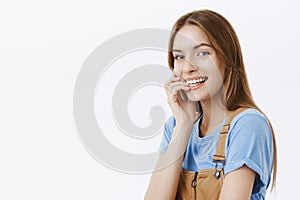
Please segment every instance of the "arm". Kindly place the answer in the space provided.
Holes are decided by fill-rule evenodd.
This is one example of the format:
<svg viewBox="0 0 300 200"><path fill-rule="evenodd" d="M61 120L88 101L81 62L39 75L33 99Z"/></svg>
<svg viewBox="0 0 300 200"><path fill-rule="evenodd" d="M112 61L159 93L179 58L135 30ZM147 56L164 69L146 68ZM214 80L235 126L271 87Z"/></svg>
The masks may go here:
<svg viewBox="0 0 300 200"><path fill-rule="evenodd" d="M249 168L245 165L242 166L242 167L238 169L227 174L225 177L222 188L219 200L249 200L250 198L253 187L255 176L255 172Z"/></svg>
<svg viewBox="0 0 300 200"><path fill-rule="evenodd" d="M233 122L231 127L234 127L228 135L228 142L226 159L226 163L224 167L225 174L224 183L221 193L220 200L235 199L250 199L253 188L254 183L256 188L255 190L257 196L265 196L260 191L267 189L270 181L272 168L273 156L273 150L272 133L266 120L257 110L249 109L242 114ZM241 195L240 198L233 196L235 195ZM258 182L254 181L256 176Z"/></svg>
<svg viewBox="0 0 300 200"><path fill-rule="evenodd" d="M193 126L194 121L196 113L196 103L189 101L183 101L180 97L179 99L177 95L180 90L188 91L190 88L183 82L177 76L174 69L172 76L169 80L165 85L165 90L168 97L168 103L176 120L176 124L172 131L172 135L167 149L165 153L161 153L158 161L154 171L151 177L149 185L145 195L145 200L173 200L175 199L181 170L182 166L182 162Z"/></svg>
<svg viewBox="0 0 300 200"><path fill-rule="evenodd" d="M171 200L175 199L177 190L178 184L182 163L184 153L189 139L190 133L192 129L192 124L186 123L181 126L175 126L170 143L166 152L165 153L161 153L154 172L153 172L147 191L145 195L145 200Z"/></svg>

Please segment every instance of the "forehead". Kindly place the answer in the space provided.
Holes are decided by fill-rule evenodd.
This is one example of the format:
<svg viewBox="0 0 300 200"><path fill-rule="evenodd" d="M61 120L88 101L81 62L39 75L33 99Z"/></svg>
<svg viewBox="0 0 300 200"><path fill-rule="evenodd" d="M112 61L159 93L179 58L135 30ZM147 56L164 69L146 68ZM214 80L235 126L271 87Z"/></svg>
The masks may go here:
<svg viewBox="0 0 300 200"><path fill-rule="evenodd" d="M182 49L182 50L186 49L190 49L196 45L199 44L203 43L210 44L210 43L207 36L203 30L198 27L194 25L185 25L176 33L173 44L173 48L176 49Z"/></svg>

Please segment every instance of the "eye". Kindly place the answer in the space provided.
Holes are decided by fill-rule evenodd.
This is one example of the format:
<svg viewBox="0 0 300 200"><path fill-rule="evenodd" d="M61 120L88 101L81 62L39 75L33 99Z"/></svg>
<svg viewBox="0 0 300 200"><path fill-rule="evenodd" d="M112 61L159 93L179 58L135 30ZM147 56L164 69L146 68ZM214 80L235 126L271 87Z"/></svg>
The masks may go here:
<svg viewBox="0 0 300 200"><path fill-rule="evenodd" d="M206 56L211 54L209 52L205 50L201 50L198 54L197 52L197 56Z"/></svg>
<svg viewBox="0 0 300 200"><path fill-rule="evenodd" d="M175 60L182 60L184 57L184 55L175 55L173 56Z"/></svg>

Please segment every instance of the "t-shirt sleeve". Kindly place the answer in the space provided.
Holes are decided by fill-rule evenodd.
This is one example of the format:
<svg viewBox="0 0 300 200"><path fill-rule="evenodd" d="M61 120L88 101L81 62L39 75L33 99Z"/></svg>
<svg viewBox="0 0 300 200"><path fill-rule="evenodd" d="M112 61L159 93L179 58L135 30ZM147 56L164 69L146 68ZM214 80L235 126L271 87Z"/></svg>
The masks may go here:
<svg viewBox="0 0 300 200"><path fill-rule="evenodd" d="M161 153L165 153L167 149L171 139L173 131L174 128L176 123L175 120L174 116L171 116L165 123L164 125L163 134L160 145L159 149Z"/></svg>
<svg viewBox="0 0 300 200"><path fill-rule="evenodd" d="M272 133L268 122L265 117L261 114L257 112L251 112L243 115L239 117L237 116L238 119L232 121L230 130L228 134L228 137L226 149L226 163L224 167L225 176L229 173L245 165L254 171L255 171L259 178L258 180L261 187L267 188L270 182L273 160L273 146Z"/></svg>

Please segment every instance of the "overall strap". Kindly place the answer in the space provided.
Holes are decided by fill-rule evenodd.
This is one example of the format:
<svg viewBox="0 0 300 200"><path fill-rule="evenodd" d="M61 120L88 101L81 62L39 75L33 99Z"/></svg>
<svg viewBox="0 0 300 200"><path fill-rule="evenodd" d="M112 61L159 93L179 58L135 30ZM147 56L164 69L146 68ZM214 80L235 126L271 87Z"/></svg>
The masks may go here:
<svg viewBox="0 0 300 200"><path fill-rule="evenodd" d="M221 127L220 133L220 137L218 141L218 145L214 156L213 157L213 161L216 162L221 162L225 163L226 158L225 157L225 146L228 134L230 127L231 122L235 116L247 109L248 108L243 108L241 107L236 110L231 114L226 122L222 128Z"/></svg>

